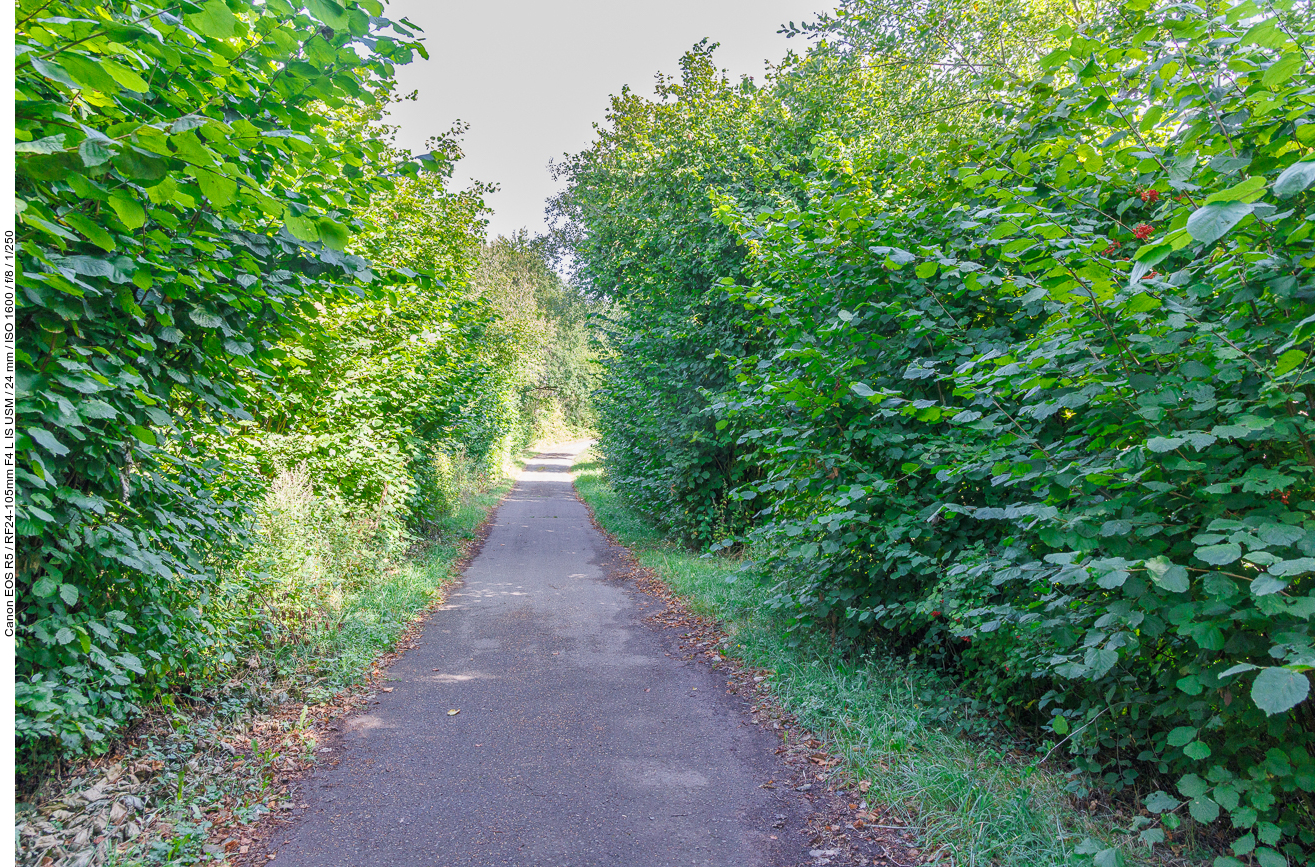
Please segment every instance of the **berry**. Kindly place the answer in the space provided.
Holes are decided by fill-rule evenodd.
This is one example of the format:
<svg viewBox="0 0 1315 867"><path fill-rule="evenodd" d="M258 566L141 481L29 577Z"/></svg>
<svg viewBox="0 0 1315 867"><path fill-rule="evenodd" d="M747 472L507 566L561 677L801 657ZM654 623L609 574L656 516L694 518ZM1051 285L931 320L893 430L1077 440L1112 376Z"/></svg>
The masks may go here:
<svg viewBox="0 0 1315 867"><path fill-rule="evenodd" d="M1136 226L1133 231L1134 236L1140 240L1145 240L1155 233L1154 227L1149 224L1143 223Z"/></svg>

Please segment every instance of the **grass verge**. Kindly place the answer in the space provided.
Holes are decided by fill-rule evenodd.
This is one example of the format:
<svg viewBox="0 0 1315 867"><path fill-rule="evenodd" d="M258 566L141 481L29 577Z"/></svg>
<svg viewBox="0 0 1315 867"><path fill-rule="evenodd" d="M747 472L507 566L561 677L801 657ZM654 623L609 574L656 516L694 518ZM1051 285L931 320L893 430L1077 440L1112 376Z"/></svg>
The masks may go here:
<svg viewBox="0 0 1315 867"><path fill-rule="evenodd" d="M249 828L266 816L288 814L298 806L290 801L296 777L317 758L317 727L360 707L387 654L403 645L420 614L440 599L481 524L510 488L513 480L505 478L485 491L468 493L435 533L375 581L367 582L344 600L338 628L309 632L277 649L244 677L202 687L195 696L151 709L109 754L76 767L57 778L49 778L17 811L17 863L26 867L178 867L265 858Z"/></svg>
<svg viewBox="0 0 1315 867"><path fill-rule="evenodd" d="M453 515L442 520L432 537L413 550L409 556L381 578L346 597L333 628L308 635L304 641L283 646L275 655L274 664L282 679L289 682L292 698L303 698L312 704L322 702L342 689L358 684L376 657L392 648L417 614L430 605L454 576L453 567L460 559L475 530L508 491L513 483L508 477L491 489L465 495Z"/></svg>
<svg viewBox="0 0 1315 867"><path fill-rule="evenodd" d="M1007 742L988 719L974 718L953 709L954 687L931 671L888 657L843 658L821 636L792 633L765 609L766 590L738 573L740 563L691 553L670 542L611 488L596 455L586 451L575 462L576 488L601 525L682 596L696 612L719 620L733 637L732 651L753 666L773 670L773 690L782 705L822 739L871 802L885 805L900 820L918 829L928 862L972 867L999 865L1038 867L1093 863L1077 852L1085 839L1099 844L1107 863L1199 864L1183 856L1184 845L1169 846L1150 863L1119 829L1132 820L1098 798L1084 811L1066 789L1063 769Z"/></svg>

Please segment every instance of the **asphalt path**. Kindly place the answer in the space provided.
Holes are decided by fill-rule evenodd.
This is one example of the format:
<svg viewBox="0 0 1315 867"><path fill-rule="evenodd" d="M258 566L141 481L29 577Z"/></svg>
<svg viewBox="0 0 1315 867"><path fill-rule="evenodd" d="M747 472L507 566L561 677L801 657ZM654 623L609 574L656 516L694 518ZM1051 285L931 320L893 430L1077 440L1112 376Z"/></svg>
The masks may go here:
<svg viewBox="0 0 1315 867"><path fill-rule="evenodd" d="M684 867L781 867L811 860L797 828L803 804L795 793L760 786L783 773L772 751L780 742L750 722L742 700L725 692L726 680L708 666L680 660L669 635L642 622L655 608L652 600L608 576L616 554L575 496L569 469L583 442L542 453L530 463L496 514L490 536L445 604L431 616L416 648L388 669L392 690L344 725L339 764L315 773L302 788L303 818L274 837L275 867L516 865L520 867Z"/></svg>

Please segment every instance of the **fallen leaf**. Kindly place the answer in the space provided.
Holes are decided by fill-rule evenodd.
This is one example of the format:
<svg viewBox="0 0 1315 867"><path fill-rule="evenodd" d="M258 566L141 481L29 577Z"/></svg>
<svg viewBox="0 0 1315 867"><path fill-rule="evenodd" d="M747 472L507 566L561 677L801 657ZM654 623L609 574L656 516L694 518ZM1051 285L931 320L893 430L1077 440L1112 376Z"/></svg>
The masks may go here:
<svg viewBox="0 0 1315 867"><path fill-rule="evenodd" d="M449 716L454 716L460 713L460 709L451 709L447 712Z"/></svg>
<svg viewBox="0 0 1315 867"><path fill-rule="evenodd" d="M386 688L381 688L380 692L389 693L390 693L395 689L391 687L384 687Z"/></svg>
<svg viewBox="0 0 1315 867"><path fill-rule="evenodd" d="M859 792L866 793L869 789L872 783L868 780L863 780L858 785Z"/></svg>

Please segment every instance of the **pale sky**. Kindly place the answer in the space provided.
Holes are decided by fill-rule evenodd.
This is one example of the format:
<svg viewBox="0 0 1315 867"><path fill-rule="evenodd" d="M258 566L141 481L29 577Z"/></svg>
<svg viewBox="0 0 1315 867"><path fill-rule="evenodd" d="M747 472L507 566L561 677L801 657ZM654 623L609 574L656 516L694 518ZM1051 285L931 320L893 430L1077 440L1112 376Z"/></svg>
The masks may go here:
<svg viewBox="0 0 1315 867"><path fill-rule="evenodd" d="M637 92L650 96L655 73L677 74L679 56L705 36L721 45L713 58L735 78L744 73L760 78L765 60L778 61L790 48L800 52L806 45L802 37L789 40L776 32L785 21L801 22L837 5L831 0L564 0L543 3L525 0L390 0L385 13L389 18L407 18L424 29L430 61L419 60L397 69L401 93L419 90L419 100L401 104L389 121L401 125L399 144L418 150L427 137L444 132L458 118L471 124L462 146L467 156L458 164L453 180L463 188L471 178L500 184L501 190L487 199L494 210L489 235L509 234L524 226L534 234L544 231L544 201L557 190L547 168L549 161L585 148L592 139L592 124L603 120L609 96L628 84Z"/></svg>

